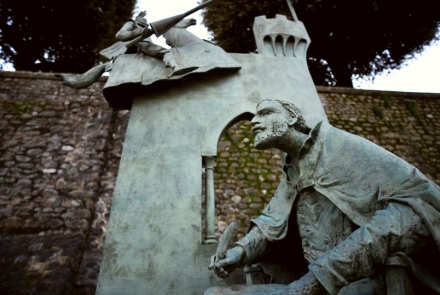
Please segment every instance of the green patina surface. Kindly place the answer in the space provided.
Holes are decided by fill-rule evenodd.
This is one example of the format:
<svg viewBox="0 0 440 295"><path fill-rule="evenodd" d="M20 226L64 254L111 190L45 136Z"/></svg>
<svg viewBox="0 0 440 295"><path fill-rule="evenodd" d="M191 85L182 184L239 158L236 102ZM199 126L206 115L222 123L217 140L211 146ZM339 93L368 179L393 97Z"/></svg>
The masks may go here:
<svg viewBox="0 0 440 295"><path fill-rule="evenodd" d="M319 94L331 124L346 131L364 137L388 150L412 164L437 183L440 183L440 121L440 100L434 96L425 97L422 93L419 97L404 93L357 91L340 91L336 89L330 92ZM236 238L240 238L247 232L250 219L259 215L274 193L281 176L281 163L279 151L275 150L259 151L253 148L253 137L250 122L243 121L236 124L223 134L218 146L218 155L216 163L216 213L217 235L223 232L227 224L234 221L239 225Z"/></svg>

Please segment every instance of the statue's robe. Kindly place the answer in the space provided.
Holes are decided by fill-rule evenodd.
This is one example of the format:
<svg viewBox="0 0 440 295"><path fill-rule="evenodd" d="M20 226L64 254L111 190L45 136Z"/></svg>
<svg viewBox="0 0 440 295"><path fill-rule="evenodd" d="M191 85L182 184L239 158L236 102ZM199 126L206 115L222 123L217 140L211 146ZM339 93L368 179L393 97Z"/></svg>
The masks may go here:
<svg viewBox="0 0 440 295"><path fill-rule="evenodd" d="M199 38L190 32L186 30L186 27L180 27L177 25L165 33L164 36L168 44L172 46L170 52L166 53L164 57L164 61L173 71L172 76L182 75L193 71L202 72L207 72L214 69L233 70L237 70L242 67L228 54L220 47L208 41Z"/></svg>
<svg viewBox="0 0 440 295"><path fill-rule="evenodd" d="M146 43L140 47L141 51L134 54L124 54L117 57L113 62L111 72L103 91L105 97L111 106L116 108L129 109L131 108L134 93L141 90L139 86L148 86L143 88L144 91L150 87L154 89L156 85L162 86L165 83L172 83L190 75L200 74L215 71L237 71L242 68L233 58L220 47L199 38L186 30L185 27L179 27L180 22L177 26L172 28L164 34L168 44L173 47L166 53L162 59L152 57L142 52L143 48L148 45L143 51L148 51L151 46L151 52L154 52L154 44ZM189 22L189 19L184 19L181 23Z"/></svg>
<svg viewBox="0 0 440 295"><path fill-rule="evenodd" d="M437 266L440 257L439 253L440 243L440 188L413 166L391 153L367 140L333 127L325 121L316 126L311 132L317 133L316 141L308 153L300 156L304 167L300 167L299 176L294 173L290 173L289 165L284 165L283 170L284 175L275 195L260 216L251 221L252 226L257 226L265 238L272 243L275 247L293 233L297 234L291 215L295 214L294 206L296 198L299 192L308 187L312 187L328 199L350 218L353 223L360 227L369 223L374 215L379 210L384 210L390 204L402 204L409 207L421 217L425 227L429 230L434 246L428 249L421 254L409 257L402 253L392 253L386 263L392 264L403 265L411 269L417 278L436 292L440 294L440 272ZM290 259L299 265L301 251L296 251ZM277 251L282 253L286 248Z"/></svg>

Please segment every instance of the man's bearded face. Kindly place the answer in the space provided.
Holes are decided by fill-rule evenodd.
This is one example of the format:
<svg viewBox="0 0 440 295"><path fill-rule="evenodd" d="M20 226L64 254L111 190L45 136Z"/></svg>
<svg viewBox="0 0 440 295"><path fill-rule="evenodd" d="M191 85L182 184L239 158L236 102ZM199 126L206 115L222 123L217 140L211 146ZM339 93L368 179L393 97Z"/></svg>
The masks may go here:
<svg viewBox="0 0 440 295"><path fill-rule="evenodd" d="M255 139L254 144L255 148L260 150L277 147L288 130L289 129L286 111L284 109L277 101L264 101L257 106L256 114L251 122Z"/></svg>

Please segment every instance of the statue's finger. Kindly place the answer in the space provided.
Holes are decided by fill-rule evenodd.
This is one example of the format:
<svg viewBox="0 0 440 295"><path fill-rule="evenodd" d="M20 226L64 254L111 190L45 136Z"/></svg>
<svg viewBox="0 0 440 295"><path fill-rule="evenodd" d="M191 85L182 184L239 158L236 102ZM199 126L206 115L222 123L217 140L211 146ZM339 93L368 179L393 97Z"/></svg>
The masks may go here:
<svg viewBox="0 0 440 295"><path fill-rule="evenodd" d="M216 273L217 277L218 277L223 279L227 277L226 276L220 273Z"/></svg>
<svg viewBox="0 0 440 295"><path fill-rule="evenodd" d="M229 273L227 272L222 268L220 268L219 271L221 274L222 278L224 278L229 277Z"/></svg>
<svg viewBox="0 0 440 295"><path fill-rule="evenodd" d="M214 269L216 260L216 255L212 255L211 257L210 264L208 268L209 269L211 270Z"/></svg>
<svg viewBox="0 0 440 295"><path fill-rule="evenodd" d="M227 257L224 259L220 260L216 263L216 267L218 268L222 268L224 266L231 264L233 264L234 260L230 258L232 257Z"/></svg>

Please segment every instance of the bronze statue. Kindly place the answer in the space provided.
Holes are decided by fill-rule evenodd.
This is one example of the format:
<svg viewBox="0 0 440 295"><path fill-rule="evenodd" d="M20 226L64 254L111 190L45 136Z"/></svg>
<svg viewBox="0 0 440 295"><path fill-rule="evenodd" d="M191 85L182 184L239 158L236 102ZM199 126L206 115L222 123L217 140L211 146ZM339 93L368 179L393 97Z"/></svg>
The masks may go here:
<svg viewBox="0 0 440 295"><path fill-rule="evenodd" d="M153 43L149 37L154 34L158 37L165 33L189 15L211 4L218 0L211 0L201 4L194 8L184 13L148 24L145 11L140 12L135 20L128 20L116 34L117 42L111 46L101 51L100 54L108 59L108 62L96 66L84 73L79 75L73 75L59 74L55 76L62 77L64 85L74 88L85 88L91 85L99 79L103 73L111 71L113 64L118 57L126 53L137 53L141 52L147 56L161 59L169 50Z"/></svg>
<svg viewBox="0 0 440 295"><path fill-rule="evenodd" d="M227 277L235 268L258 264L265 273L273 277L272 283L281 282L276 277L288 276L291 283L287 285L282 284L218 287L208 289L205 294L410 294L440 294L440 272L435 262L439 261L440 231L440 188L410 164L369 141L333 127L326 121L322 121L312 128L308 126L299 109L291 103L275 100L264 100L258 104L256 114L251 122L255 138L255 149L277 148L286 153L284 158L283 177L275 195L259 217L252 220L248 234L227 251L225 258L213 257L209 267L220 277ZM272 272L264 266L275 262L285 263L292 272Z"/></svg>
<svg viewBox="0 0 440 295"><path fill-rule="evenodd" d="M129 19L116 34L116 38L119 42L112 45L112 46L101 51L100 54L108 59L108 62L96 66L84 73L79 75L68 75L62 74L56 75L64 79L63 84L74 88L86 88L98 80L104 72L110 72L114 62L118 56L127 53L131 53L142 52L142 53L155 58L162 58L163 56L168 50L160 46L153 43L150 37L154 32L148 27L147 19L145 18L146 12L142 10L134 20Z"/></svg>

